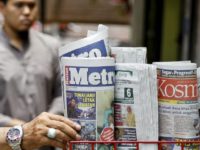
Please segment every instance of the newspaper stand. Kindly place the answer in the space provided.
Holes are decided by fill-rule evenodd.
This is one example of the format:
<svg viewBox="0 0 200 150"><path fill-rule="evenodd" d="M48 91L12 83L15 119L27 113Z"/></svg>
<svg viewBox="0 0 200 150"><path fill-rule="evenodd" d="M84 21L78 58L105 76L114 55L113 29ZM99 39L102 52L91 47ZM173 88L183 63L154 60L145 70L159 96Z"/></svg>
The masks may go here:
<svg viewBox="0 0 200 150"><path fill-rule="evenodd" d="M136 146L135 150L140 150L139 147L140 144L145 144L149 145L151 144L156 145L158 146L158 150L162 150L162 145L167 144L179 144L181 146L181 150L184 150L184 145L189 144L199 144L200 146L200 141L177 141L179 142L171 141L108 141L110 142L104 141L72 141L70 142L69 143L69 149L72 150L73 150L73 145L76 144L90 144L92 148L91 150L95 150L95 145L98 144L112 144L114 146L114 150L117 150L117 144L122 144L120 143L129 144L135 144Z"/></svg>

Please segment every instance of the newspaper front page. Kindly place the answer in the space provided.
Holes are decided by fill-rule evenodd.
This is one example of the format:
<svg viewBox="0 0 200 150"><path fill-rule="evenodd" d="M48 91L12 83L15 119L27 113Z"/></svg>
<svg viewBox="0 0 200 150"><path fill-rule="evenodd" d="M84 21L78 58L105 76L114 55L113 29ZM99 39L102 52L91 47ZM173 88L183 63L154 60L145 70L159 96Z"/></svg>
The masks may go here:
<svg viewBox="0 0 200 150"><path fill-rule="evenodd" d="M81 140L88 141L110 141L114 140L114 116L113 107L114 93L115 71L115 66L113 58L77 58L63 57L61 61L64 73L64 98L65 112L65 116L76 122L80 124L82 128L80 133L82 138ZM72 149L78 150L87 149L91 149L91 145L87 144L76 144ZM98 145L98 149L101 148L111 148L111 145Z"/></svg>
<svg viewBox="0 0 200 150"><path fill-rule="evenodd" d="M62 57L81 57L85 58L98 57L108 57L110 53L110 51L108 43L108 27L107 27L103 25L99 25L98 27L98 31L95 31L95 33L89 37L84 38L70 43L65 44L64 46L59 48L59 58L60 62L61 78L62 92L63 102L63 104L65 99L64 94L65 94L64 87L64 72L61 62Z"/></svg>
<svg viewBox="0 0 200 150"><path fill-rule="evenodd" d="M198 94L197 79L196 64L192 63L184 62L175 63L167 63L161 64L163 63L156 64L158 68L157 72L158 78L158 87L159 109L159 114L160 136L160 140L167 141L192 141L199 140L200 136L199 131L200 121L199 123L198 106ZM176 144L169 144L164 147L173 150L179 150L181 149L180 145ZM188 144L183 148L186 150L190 149L195 150L199 150L199 145L192 144Z"/></svg>

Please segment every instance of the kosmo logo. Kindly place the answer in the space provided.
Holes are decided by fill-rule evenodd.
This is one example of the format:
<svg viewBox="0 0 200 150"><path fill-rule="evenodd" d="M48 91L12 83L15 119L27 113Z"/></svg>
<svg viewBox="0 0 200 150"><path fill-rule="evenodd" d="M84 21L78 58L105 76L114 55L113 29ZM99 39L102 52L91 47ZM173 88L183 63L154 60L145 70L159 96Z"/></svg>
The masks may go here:
<svg viewBox="0 0 200 150"><path fill-rule="evenodd" d="M115 73L114 75L115 68L114 66L110 66L92 67L72 67L66 66L65 69L65 74L66 84L68 84L68 86L112 86L114 85Z"/></svg>
<svg viewBox="0 0 200 150"><path fill-rule="evenodd" d="M197 80L195 79L183 79L185 78L179 79L170 79L166 78L158 77L158 97L159 99L178 100L197 100L198 94L197 84Z"/></svg>

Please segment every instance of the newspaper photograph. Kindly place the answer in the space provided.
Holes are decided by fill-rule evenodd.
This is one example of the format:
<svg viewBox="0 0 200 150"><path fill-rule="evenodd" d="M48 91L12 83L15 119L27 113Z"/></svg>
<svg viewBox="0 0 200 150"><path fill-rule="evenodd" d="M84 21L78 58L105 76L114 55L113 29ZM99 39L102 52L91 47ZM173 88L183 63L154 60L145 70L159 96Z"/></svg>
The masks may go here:
<svg viewBox="0 0 200 150"><path fill-rule="evenodd" d="M96 120L96 93L94 92L89 92L75 91L77 92L71 91L67 91L66 96L67 94L67 106L65 106L69 109L67 109L67 113L69 118L77 119Z"/></svg>
<svg viewBox="0 0 200 150"><path fill-rule="evenodd" d="M136 127L135 120L134 107L133 105L129 105L125 104L115 103L114 107L115 113L115 125L118 126L124 126L131 127L135 128Z"/></svg>

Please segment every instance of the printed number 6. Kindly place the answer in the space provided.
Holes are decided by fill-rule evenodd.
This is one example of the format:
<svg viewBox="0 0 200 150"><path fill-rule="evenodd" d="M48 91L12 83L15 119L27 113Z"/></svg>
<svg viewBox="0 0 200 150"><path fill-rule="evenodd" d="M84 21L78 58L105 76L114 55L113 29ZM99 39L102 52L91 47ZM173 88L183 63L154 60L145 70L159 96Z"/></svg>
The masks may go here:
<svg viewBox="0 0 200 150"><path fill-rule="evenodd" d="M132 98L132 93L133 95L132 90L131 88L127 88L126 91L126 96L130 98L131 96Z"/></svg>

